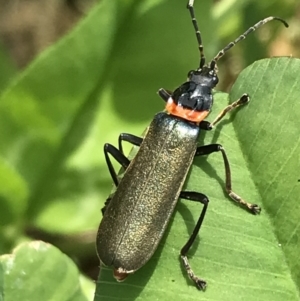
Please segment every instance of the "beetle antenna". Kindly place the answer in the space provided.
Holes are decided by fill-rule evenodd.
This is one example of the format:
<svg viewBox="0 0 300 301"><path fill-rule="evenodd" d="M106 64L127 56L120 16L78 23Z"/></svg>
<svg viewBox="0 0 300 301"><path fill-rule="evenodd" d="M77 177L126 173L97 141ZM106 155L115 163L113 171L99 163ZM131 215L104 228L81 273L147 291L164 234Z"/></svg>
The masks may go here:
<svg viewBox="0 0 300 301"><path fill-rule="evenodd" d="M284 20L278 17L270 16L260 21L251 27L236 39L232 42L231 42L221 50L218 53L213 59L210 64L210 68L213 69L215 68L217 62L220 58L224 56L225 53L239 42L245 39L247 35L254 31L258 28L267 23L273 20L277 20L283 23L285 27L289 27L288 23Z"/></svg>
<svg viewBox="0 0 300 301"><path fill-rule="evenodd" d="M198 44L198 46L200 54L200 58L199 69L200 69L204 66L205 62L205 58L201 35L200 31L198 27L198 23L196 19L193 6L194 2L194 0L189 0L187 7L190 13L192 21L195 31Z"/></svg>

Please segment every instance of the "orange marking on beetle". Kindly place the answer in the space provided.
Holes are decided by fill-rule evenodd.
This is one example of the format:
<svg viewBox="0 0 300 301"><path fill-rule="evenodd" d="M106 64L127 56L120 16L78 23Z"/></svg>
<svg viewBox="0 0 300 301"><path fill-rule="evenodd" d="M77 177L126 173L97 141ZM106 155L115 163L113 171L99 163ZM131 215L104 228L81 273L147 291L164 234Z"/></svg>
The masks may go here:
<svg viewBox="0 0 300 301"><path fill-rule="evenodd" d="M177 116L189 121L199 123L206 118L209 113L209 111L197 111L185 108L181 107L183 106L178 106L176 103L172 102L168 102L165 108L166 110L169 114Z"/></svg>

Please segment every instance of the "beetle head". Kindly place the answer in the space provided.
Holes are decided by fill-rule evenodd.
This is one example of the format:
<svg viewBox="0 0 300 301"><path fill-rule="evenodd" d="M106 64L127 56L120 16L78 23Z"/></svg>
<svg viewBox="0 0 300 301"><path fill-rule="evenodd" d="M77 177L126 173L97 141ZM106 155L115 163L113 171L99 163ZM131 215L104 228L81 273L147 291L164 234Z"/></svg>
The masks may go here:
<svg viewBox="0 0 300 301"><path fill-rule="evenodd" d="M208 115L213 103L212 90L218 83L218 77L216 72L216 68L211 68L205 65L202 69L191 70L188 74L188 80L176 89L170 96L167 100L166 110L171 114L182 118L188 121L198 123L205 119L207 115Z"/></svg>
<svg viewBox="0 0 300 301"><path fill-rule="evenodd" d="M188 80L189 82L193 82L202 86L206 86L211 89L212 89L218 84L219 80L217 74L217 69L215 64L213 68L206 66L202 67L201 69L193 70L189 71L188 76Z"/></svg>

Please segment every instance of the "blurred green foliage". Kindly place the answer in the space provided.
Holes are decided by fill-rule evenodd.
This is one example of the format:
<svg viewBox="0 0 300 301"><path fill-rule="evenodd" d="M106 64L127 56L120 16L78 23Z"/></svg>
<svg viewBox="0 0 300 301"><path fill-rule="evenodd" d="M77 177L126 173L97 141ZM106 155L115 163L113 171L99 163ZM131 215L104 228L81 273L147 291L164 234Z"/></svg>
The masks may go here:
<svg viewBox="0 0 300 301"><path fill-rule="evenodd" d="M163 104L155 92L161 87L171 90L184 81L189 70L198 67L199 55L189 15L185 7L186 1L165 1L103 0L76 26L72 32L38 56L30 66L18 74L9 59L1 51L0 102L0 224L0 253L9 253L20 241L28 240L28 233L37 232L40 239L46 233L60 238L55 243L72 257L81 258L94 254L94 236L86 240L79 240L77 234L96 229L101 218L100 209L110 191L112 183L105 163L102 149L105 142L116 144L119 132L130 132L139 136L156 112L163 109ZM296 0L282 1L277 0L267 1L249 0L245 1L223 0L217 2L196 0L195 8L204 43L205 54L209 60L220 49L260 19L270 15L277 15L288 20L293 20L297 4ZM271 44L281 32L288 35L288 30L275 21L256 32L229 52L219 64L221 82L219 86L226 90L232 83L236 68L250 64L255 60L269 56Z"/></svg>

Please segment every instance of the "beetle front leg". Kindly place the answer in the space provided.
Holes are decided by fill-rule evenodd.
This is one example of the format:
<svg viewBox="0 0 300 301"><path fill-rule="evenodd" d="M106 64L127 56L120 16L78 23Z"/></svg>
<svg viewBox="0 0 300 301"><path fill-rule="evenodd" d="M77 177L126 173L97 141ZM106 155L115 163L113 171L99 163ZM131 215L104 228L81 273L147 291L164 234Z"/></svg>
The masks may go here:
<svg viewBox="0 0 300 301"><path fill-rule="evenodd" d="M218 144L209 144L211 145L199 146L197 149L195 155L196 156L208 155L214 152L221 152L222 154L225 170L225 187L226 191L231 198L232 199L247 209L252 213L255 214L259 214L261 210L259 206L255 204L249 203L242 199L239 195L232 191L231 174L230 165L225 151L222 145Z"/></svg>
<svg viewBox="0 0 300 301"><path fill-rule="evenodd" d="M247 104L250 100L250 98L248 94L243 94L240 98L231 104L225 107L217 116L211 123L207 121L202 121L199 126L200 126L201 129L208 130L212 130L217 123L222 120L225 115L229 112L236 108L240 107L242 105Z"/></svg>
<svg viewBox="0 0 300 301"><path fill-rule="evenodd" d="M159 89L157 93L158 93L161 98L166 102L168 101L170 97L172 97L173 92L165 89L164 88L160 88L162 89Z"/></svg>
<svg viewBox="0 0 300 301"><path fill-rule="evenodd" d="M190 279L193 280L199 290L204 290L206 287L206 281L202 279L195 275L195 274L191 268L186 254L189 250L194 242L200 230L202 223L203 222L208 205L209 201L207 197L203 194L198 192L188 191L182 191L179 197L185 199L194 201L202 203L204 206L202 210L196 225L194 229L192 234L187 242L183 247L181 250L180 255L183 265Z"/></svg>

